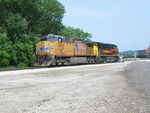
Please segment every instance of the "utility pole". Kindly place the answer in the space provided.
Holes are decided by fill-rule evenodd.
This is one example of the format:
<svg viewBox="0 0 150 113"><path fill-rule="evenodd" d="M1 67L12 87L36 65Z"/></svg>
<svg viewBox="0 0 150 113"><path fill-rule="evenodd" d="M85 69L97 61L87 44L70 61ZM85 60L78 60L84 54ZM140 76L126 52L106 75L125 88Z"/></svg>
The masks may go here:
<svg viewBox="0 0 150 113"><path fill-rule="evenodd" d="M137 58L137 51L134 51L134 58Z"/></svg>

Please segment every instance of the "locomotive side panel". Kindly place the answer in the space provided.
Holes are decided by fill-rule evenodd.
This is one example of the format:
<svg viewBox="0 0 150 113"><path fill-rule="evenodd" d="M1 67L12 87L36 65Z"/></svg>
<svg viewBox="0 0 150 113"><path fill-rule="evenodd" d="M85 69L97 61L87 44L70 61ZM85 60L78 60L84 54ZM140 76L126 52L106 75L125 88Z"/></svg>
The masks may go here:
<svg viewBox="0 0 150 113"><path fill-rule="evenodd" d="M63 42L62 45L62 49L63 47L62 52L62 56L74 56L75 52L74 48L76 48L74 46L76 45L72 42Z"/></svg>
<svg viewBox="0 0 150 113"><path fill-rule="evenodd" d="M88 44L86 51L87 56L92 56L94 54L93 47L94 46L89 46Z"/></svg>
<svg viewBox="0 0 150 113"><path fill-rule="evenodd" d="M99 55L99 52L98 45L94 44L93 47L94 55L97 56Z"/></svg>
<svg viewBox="0 0 150 113"><path fill-rule="evenodd" d="M74 56L86 56L86 43L82 42L75 42L74 48L75 52Z"/></svg>

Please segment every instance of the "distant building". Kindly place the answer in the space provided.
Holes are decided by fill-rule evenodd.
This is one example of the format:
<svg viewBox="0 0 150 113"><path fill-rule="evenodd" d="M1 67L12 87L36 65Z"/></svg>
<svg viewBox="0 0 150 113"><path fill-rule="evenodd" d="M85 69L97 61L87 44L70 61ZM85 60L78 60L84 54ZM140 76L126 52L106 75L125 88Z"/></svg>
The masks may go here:
<svg viewBox="0 0 150 113"><path fill-rule="evenodd" d="M124 52L120 52L120 53L123 57L124 58L134 58L134 51L122 51Z"/></svg>
<svg viewBox="0 0 150 113"><path fill-rule="evenodd" d="M121 55L123 55L123 58L146 58L147 56L147 51L145 50L138 50L134 51L128 51L120 52ZM150 53L149 54L150 56Z"/></svg>
<svg viewBox="0 0 150 113"><path fill-rule="evenodd" d="M137 53L136 57L139 58L146 58L147 57L147 53L146 50L138 50L136 51Z"/></svg>
<svg viewBox="0 0 150 113"><path fill-rule="evenodd" d="M149 46L146 51L149 58L150 58L150 46Z"/></svg>

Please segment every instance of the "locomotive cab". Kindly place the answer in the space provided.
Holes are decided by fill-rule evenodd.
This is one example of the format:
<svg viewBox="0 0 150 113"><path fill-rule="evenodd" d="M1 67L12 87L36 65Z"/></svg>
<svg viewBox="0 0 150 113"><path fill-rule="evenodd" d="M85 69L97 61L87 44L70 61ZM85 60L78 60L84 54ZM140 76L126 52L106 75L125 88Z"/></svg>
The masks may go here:
<svg viewBox="0 0 150 113"><path fill-rule="evenodd" d="M56 46L57 45L59 44L57 43L63 42L63 37L50 34L49 35L42 37L40 42L36 44L36 54L40 56L54 54Z"/></svg>
<svg viewBox="0 0 150 113"><path fill-rule="evenodd" d="M117 46L113 44L103 43L98 43L99 49L100 56L99 54L99 56L102 62L117 62L119 59L119 51Z"/></svg>
<svg viewBox="0 0 150 113"><path fill-rule="evenodd" d="M113 55L118 55L119 53L118 47L116 45L112 44L112 48L111 51Z"/></svg>
<svg viewBox="0 0 150 113"><path fill-rule="evenodd" d="M62 41L63 43L63 37L55 35L49 34L49 35L42 37L40 42L36 44L36 58L37 64L36 64L37 66L40 65L42 66L43 65L47 66L52 64L54 62L55 56L57 53L58 55L61 54L61 50L60 47ZM49 61L51 62L48 62Z"/></svg>

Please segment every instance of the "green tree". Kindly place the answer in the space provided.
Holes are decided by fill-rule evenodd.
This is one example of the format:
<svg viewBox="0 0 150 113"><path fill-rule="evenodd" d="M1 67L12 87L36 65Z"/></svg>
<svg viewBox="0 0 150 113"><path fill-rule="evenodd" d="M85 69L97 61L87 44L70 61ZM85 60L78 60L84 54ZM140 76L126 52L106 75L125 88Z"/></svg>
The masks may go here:
<svg viewBox="0 0 150 113"><path fill-rule="evenodd" d="M64 6L56 0L2 0L4 1L0 1L0 12L1 16L0 17L0 24L5 26L6 23L7 25L8 21L10 26L11 24L15 25L17 25L12 23L18 23L20 28L21 27L25 25L29 26L28 27L27 32L35 33L44 35L47 34L52 33L57 34L62 28L62 19L64 15L65 11ZM6 20L8 20L7 24L6 22L5 24ZM13 21L17 20L17 22L15 22ZM20 30L24 30L24 28ZM19 20L20 22L18 22ZM20 24L21 22L22 24ZM18 25L17 26L18 28Z"/></svg>
<svg viewBox="0 0 150 113"><path fill-rule="evenodd" d="M5 28L7 29L8 37L11 39L9 39L12 43L13 44L17 42L20 42L22 39L21 34L27 33L26 32L27 28L27 24L25 20L24 22L24 20L21 16L21 15L17 13L18 14L9 13L5 20Z"/></svg>
<svg viewBox="0 0 150 113"><path fill-rule="evenodd" d="M58 34L59 31L63 28L62 19L64 15L65 11L64 6L56 0L0 0L0 50L3 50L1 53L5 53L3 52L4 51L10 55L9 59L6 54L5 54L6 56L0 56L3 61L2 63L1 61L1 65L6 66L6 64L9 64L13 66L22 65L31 66L35 63L34 62L33 56L35 51L35 45L40 39L41 35L50 34L48 33ZM6 59L10 61L8 63Z"/></svg>
<svg viewBox="0 0 150 113"><path fill-rule="evenodd" d="M9 40L7 36L6 30L1 27L0 28L0 50L2 50L4 46L7 46L9 42Z"/></svg>
<svg viewBox="0 0 150 113"><path fill-rule="evenodd" d="M84 32L84 31L78 28L68 27L64 27L64 29L59 33L62 35L66 37L74 38L75 39L85 41L91 41L92 34L88 33L89 32Z"/></svg>

